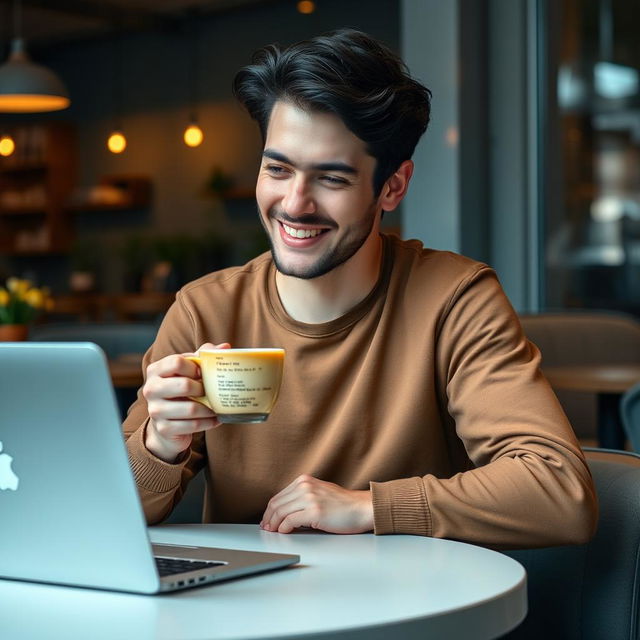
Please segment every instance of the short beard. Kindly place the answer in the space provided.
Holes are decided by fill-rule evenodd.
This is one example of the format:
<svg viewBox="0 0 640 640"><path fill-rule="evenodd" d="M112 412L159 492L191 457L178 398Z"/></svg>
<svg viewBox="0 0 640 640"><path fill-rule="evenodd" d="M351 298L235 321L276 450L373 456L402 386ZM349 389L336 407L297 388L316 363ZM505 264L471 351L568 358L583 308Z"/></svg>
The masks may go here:
<svg viewBox="0 0 640 640"><path fill-rule="evenodd" d="M282 263L277 254L271 234L261 214L260 219L267 234L274 263L277 269L281 274L307 280L323 276L346 262L357 253L366 241L372 230L375 221L376 203L374 202L367 212L368 224L364 229L349 240L346 245L335 247L319 259L316 263L305 268L287 267ZM321 224L319 220L313 221L307 218L300 218L296 221L311 224ZM268 213L268 219L279 219L272 215L273 209ZM280 218L287 218L286 214L280 214ZM365 224L360 222L358 226Z"/></svg>

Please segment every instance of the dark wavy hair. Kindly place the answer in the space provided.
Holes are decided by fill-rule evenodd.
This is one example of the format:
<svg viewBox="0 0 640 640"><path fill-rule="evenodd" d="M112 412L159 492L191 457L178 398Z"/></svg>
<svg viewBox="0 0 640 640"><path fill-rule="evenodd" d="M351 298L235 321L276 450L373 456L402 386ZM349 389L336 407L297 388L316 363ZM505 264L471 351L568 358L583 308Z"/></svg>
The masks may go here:
<svg viewBox="0 0 640 640"><path fill-rule="evenodd" d="M373 181L374 195L378 195L387 179L395 172L403 161L411 158L416 145L429 124L431 91L411 77L404 62L386 46L361 31L342 29L282 49L276 45L269 45L254 53L251 64L243 68L236 74L233 84L234 94L258 124L264 141L272 109L277 100L288 101L306 110L332 113L340 118L351 132L366 143L367 152L377 160Z"/></svg>

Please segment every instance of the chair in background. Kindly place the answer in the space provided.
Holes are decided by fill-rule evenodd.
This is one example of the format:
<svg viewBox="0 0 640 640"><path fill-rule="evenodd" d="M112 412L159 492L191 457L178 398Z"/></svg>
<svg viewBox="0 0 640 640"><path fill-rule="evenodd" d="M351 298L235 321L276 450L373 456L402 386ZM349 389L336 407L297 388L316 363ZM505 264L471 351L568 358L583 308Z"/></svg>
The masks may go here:
<svg viewBox="0 0 640 640"><path fill-rule="evenodd" d="M620 313L585 311L570 311L519 315L526 335L542 352L542 371L547 366L572 366L592 364L640 364L640 323L634 317ZM597 401L596 394L580 391L558 390L557 395L579 437L594 438L596 431Z"/></svg>
<svg viewBox="0 0 640 640"><path fill-rule="evenodd" d="M623 396L620 404L622 421L625 432L633 451L640 454L640 384L637 384L626 392Z"/></svg>
<svg viewBox="0 0 640 640"><path fill-rule="evenodd" d="M30 332L29 341L38 341L92 342L101 347L109 359L116 359L129 354L140 354L146 352L155 339L158 325L149 323L140 323L70 322L72 323L54 323L34 326ZM117 387L115 393L122 418L135 399L137 388Z"/></svg>
<svg viewBox="0 0 640 640"><path fill-rule="evenodd" d="M596 534L588 544L580 545L504 552L523 564L527 571L529 612L523 624L506 636L510 640L637 640L639 631L640 597L640 456L632 453L597 449L584 449L593 476L599 500L599 516Z"/></svg>

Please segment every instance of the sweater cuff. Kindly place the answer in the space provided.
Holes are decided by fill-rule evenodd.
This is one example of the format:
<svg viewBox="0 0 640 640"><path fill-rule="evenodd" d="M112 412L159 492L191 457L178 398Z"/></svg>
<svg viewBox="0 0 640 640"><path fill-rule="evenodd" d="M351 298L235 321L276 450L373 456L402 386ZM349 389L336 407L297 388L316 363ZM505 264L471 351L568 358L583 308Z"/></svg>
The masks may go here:
<svg viewBox="0 0 640 640"><path fill-rule="evenodd" d="M400 479L382 483L371 482L370 487L372 495L374 514L374 531L375 535L390 534L406 534L426 536L431 536L433 531L430 510L421 478L414 478Z"/></svg>
<svg viewBox="0 0 640 640"><path fill-rule="evenodd" d="M188 453L179 457L177 463L173 464L168 463L154 456L146 447L144 443L147 421L130 436L126 443L130 465L139 488L155 493L164 493L175 489L180 483L183 469L189 457Z"/></svg>

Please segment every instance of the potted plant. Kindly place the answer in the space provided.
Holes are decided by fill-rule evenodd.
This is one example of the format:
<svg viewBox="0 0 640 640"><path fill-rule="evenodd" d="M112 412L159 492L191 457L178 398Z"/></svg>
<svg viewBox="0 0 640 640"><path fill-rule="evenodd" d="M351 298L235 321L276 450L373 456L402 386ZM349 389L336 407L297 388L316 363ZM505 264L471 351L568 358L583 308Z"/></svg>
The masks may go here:
<svg viewBox="0 0 640 640"><path fill-rule="evenodd" d="M18 341L27 339L29 326L41 311L52 308L53 302L46 288L35 288L29 280L12 277L8 279L5 287L0 287L0 341Z"/></svg>

